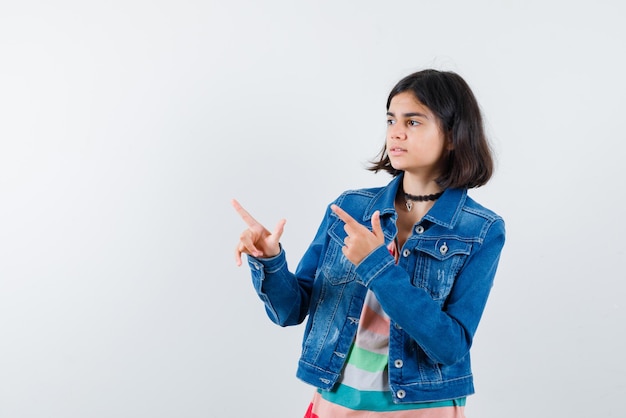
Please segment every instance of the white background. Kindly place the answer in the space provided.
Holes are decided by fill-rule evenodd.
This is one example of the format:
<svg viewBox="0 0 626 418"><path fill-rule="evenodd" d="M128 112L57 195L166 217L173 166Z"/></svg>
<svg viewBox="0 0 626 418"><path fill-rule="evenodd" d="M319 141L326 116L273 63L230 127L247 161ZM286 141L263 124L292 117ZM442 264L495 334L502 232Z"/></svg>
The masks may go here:
<svg viewBox="0 0 626 418"><path fill-rule="evenodd" d="M387 184L389 176L363 170L384 143L386 94L403 75L428 67L459 72L468 82L480 102L497 159L497 173L490 184L470 194L503 216L507 223L507 239L495 285L473 348L476 394L468 399L467 418L534 417L623 417L626 375L623 174L626 81L624 7L619 0L581 1L244 1L1 1L0 10L0 418L61 417L301 417L314 391L294 377L303 327L282 328L271 325L253 291L247 267L236 268L232 250L244 225L229 204L234 196L271 229L282 216L288 220L283 241L292 269L312 238L328 202L345 189Z"/></svg>

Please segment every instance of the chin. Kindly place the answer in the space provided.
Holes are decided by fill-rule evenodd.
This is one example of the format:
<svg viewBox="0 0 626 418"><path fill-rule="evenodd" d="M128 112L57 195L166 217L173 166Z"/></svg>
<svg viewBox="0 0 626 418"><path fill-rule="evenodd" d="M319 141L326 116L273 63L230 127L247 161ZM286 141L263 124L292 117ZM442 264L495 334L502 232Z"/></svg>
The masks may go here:
<svg viewBox="0 0 626 418"><path fill-rule="evenodd" d="M400 168L401 164L400 165L398 161L395 161L391 158L389 158L389 162L392 168L397 169L395 170L400 170L403 168Z"/></svg>
<svg viewBox="0 0 626 418"><path fill-rule="evenodd" d="M402 164L394 164L393 162L390 164L393 169L401 171L405 171L406 166L405 168Z"/></svg>

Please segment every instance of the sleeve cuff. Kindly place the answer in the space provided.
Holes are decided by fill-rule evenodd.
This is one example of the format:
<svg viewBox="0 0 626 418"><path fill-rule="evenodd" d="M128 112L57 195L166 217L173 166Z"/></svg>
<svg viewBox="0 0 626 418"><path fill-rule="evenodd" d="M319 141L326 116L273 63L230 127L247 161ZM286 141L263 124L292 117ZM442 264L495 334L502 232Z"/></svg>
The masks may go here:
<svg viewBox="0 0 626 418"><path fill-rule="evenodd" d="M259 258L248 255L248 263L250 268L252 272L264 272L271 273L275 272L279 270L283 267L286 262L285 252L281 244L280 247L280 252L275 256L267 258Z"/></svg>
<svg viewBox="0 0 626 418"><path fill-rule="evenodd" d="M358 278L357 280L367 287L369 287L371 282L390 266L395 265L395 260L385 245L381 245L371 253L356 267L356 271Z"/></svg>

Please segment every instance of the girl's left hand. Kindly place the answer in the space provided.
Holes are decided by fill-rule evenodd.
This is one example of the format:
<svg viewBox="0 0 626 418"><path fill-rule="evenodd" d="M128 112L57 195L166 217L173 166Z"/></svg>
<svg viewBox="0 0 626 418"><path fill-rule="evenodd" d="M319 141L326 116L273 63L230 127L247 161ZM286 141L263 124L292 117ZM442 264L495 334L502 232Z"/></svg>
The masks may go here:
<svg viewBox="0 0 626 418"><path fill-rule="evenodd" d="M274 231L270 232L244 209L237 200L233 199L232 204L235 209L249 227L241 234L240 239L235 251L236 264L241 267L243 253L251 255L255 257L263 257L267 258L277 256L280 251L280 246L279 242L282 235L286 220L282 219L277 225Z"/></svg>
<svg viewBox="0 0 626 418"><path fill-rule="evenodd" d="M371 224L372 226L372 231L360 224L346 212L337 205L332 205L331 209L345 224L344 229L347 233L342 250L343 253L353 264L358 265L364 258L381 245L384 245L385 240L380 221L380 212L376 211L372 216Z"/></svg>

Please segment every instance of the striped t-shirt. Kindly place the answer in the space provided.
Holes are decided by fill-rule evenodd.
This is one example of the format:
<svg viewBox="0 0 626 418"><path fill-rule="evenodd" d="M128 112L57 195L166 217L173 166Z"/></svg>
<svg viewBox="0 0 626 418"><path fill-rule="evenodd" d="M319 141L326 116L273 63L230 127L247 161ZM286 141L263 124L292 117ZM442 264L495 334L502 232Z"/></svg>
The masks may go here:
<svg viewBox="0 0 626 418"><path fill-rule="evenodd" d="M388 352L390 319L383 310L372 292L368 290L362 311L355 340L350 350L340 379L332 391L317 391L304 418L348 418L353 417L386 418L464 418L465 398L436 402L394 404L388 381ZM391 245L390 252L395 255L395 245Z"/></svg>

